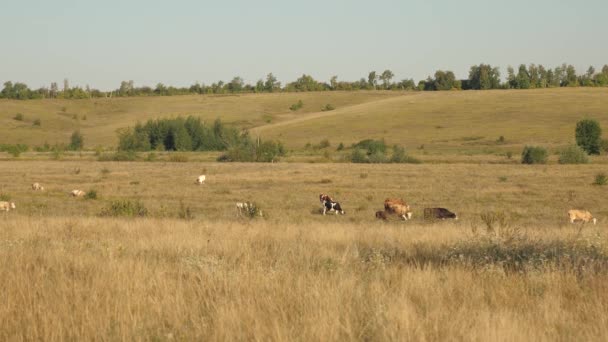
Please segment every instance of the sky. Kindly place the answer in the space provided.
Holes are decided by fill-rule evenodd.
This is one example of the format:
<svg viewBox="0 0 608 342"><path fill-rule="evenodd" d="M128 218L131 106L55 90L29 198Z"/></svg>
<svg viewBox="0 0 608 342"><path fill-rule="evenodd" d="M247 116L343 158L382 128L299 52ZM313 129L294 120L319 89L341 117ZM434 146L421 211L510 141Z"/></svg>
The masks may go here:
<svg viewBox="0 0 608 342"><path fill-rule="evenodd" d="M339 80L354 81L367 76L369 71L393 70L396 80L411 78L417 81L433 74L437 70L453 70L458 78L466 78L471 65L483 63L499 66L504 77L507 66L534 63L552 68L565 62L574 65L581 74L592 64L598 70L608 62L608 27L606 23L608 0L415 0L316 0L298 1L255 0L210 1L180 0L167 1L111 0L100 1L78 0L49 0L14 1L0 0L0 31L3 37L0 46L0 81L23 82L34 88L69 79L70 84L108 90L118 88L122 80L133 80L136 86L158 84L188 86L196 82L209 84L239 76L250 84L272 72L284 84L306 74L325 82L336 74Z"/></svg>

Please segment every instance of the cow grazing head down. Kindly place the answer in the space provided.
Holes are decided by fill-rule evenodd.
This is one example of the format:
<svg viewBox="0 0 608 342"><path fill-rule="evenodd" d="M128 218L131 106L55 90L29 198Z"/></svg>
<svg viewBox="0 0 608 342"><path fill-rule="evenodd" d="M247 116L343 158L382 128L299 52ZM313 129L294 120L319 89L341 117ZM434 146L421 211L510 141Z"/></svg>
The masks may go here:
<svg viewBox="0 0 608 342"><path fill-rule="evenodd" d="M582 210L572 209L568 211L568 216L571 223L573 223L578 220L582 221L583 223L587 223L591 221L595 225L597 221L597 218L593 217L591 213L586 210Z"/></svg>
<svg viewBox="0 0 608 342"><path fill-rule="evenodd" d="M404 220L408 220L412 218L412 213L410 207L406 202L401 199L393 198L387 198L384 203L386 213L394 214L400 217Z"/></svg>
<svg viewBox="0 0 608 342"><path fill-rule="evenodd" d="M442 220L449 219L453 219L458 220L458 218L456 214L444 208L425 208L424 211L424 218L425 220L429 220L442 219Z"/></svg>
<svg viewBox="0 0 608 342"><path fill-rule="evenodd" d="M387 215L385 211L378 211L375 213L375 217L378 219L387 220Z"/></svg>

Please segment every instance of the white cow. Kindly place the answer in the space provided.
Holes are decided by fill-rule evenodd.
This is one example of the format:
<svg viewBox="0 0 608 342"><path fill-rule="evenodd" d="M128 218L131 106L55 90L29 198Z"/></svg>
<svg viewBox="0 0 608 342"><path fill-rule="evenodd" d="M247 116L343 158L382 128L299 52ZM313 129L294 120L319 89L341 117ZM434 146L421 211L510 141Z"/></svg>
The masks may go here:
<svg viewBox="0 0 608 342"><path fill-rule="evenodd" d="M34 191L44 191L44 188L40 183L36 182L37 183L33 183L31 186Z"/></svg>
<svg viewBox="0 0 608 342"><path fill-rule="evenodd" d="M206 176L205 175L201 175L197 177L196 183L200 185L204 184L205 180L206 180Z"/></svg>
<svg viewBox="0 0 608 342"><path fill-rule="evenodd" d="M83 197L86 193L84 191L80 190L72 190L71 193L72 196L75 197Z"/></svg>
<svg viewBox="0 0 608 342"><path fill-rule="evenodd" d="M0 201L0 211L7 211L7 212L11 210L12 209L16 209L15 203L13 202Z"/></svg>
<svg viewBox="0 0 608 342"><path fill-rule="evenodd" d="M585 223L592 221L594 225L596 224L597 220L598 219L594 218L590 212L586 210L579 210L573 209L568 211L568 215L571 223L574 223L574 221L579 220Z"/></svg>

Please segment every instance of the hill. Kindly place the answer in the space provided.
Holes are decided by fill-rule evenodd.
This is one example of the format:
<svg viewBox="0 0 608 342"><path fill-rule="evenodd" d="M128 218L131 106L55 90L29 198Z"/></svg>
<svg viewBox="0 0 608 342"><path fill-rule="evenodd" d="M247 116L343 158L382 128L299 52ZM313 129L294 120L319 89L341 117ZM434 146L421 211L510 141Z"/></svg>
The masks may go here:
<svg viewBox="0 0 608 342"><path fill-rule="evenodd" d="M483 154L502 153L509 150L518 153L525 144L541 144L548 147L559 147L574 142L573 132L576 121L585 117L597 119L604 127L608 127L608 88L560 88L556 89L436 92L326 92L158 97L117 98L82 100L64 100L0 101L0 143L25 143L29 145L40 145L44 143L67 142L73 130L78 129L84 134L86 147L103 146L116 146L116 129L153 118L192 115L211 121L218 117L229 124L248 129L265 138L279 139L291 150L302 150L307 143L315 144L327 137L335 147L340 141L347 145L365 138L385 139L389 144L400 144L411 150L417 149L427 154ZM288 107L301 99L305 106L294 113ZM328 103L337 109L330 111L320 111ZM23 113L24 121L14 120L15 113ZM36 118L41 120L41 127L31 125Z"/></svg>

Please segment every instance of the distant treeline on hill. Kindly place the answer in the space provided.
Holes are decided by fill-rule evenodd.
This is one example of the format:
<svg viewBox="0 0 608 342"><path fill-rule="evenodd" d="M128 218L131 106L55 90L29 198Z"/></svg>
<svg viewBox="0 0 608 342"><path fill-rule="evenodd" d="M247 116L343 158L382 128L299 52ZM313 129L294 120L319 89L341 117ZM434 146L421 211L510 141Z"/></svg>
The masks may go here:
<svg viewBox="0 0 608 342"><path fill-rule="evenodd" d="M136 87L133 81L123 81L118 89L111 91L102 91L85 87L70 87L67 78L61 90L54 81L50 86L33 90L23 83L6 81L0 94L0 98L15 99L29 99L52 98L77 99L105 97L154 96L165 96L195 94L218 94L251 93L326 91L340 90L344 91L359 90L400 90L423 91L453 90L520 89L563 87L608 87L608 65L604 65L599 73L591 65L584 74L578 74L572 65L563 64L552 69L539 65L531 64L527 66L522 63L516 71L510 65L507 69L507 80L502 82L499 68L484 64L471 66L468 79L457 79L452 71L437 70L433 76L415 83L413 79L405 79L393 82L394 74L390 69L378 74L374 71L368 73L368 77L353 82L339 81L337 76L333 76L329 83L317 81L313 77L304 74L298 79L283 86L272 73L268 74L265 80L259 79L255 85L245 83L241 77L235 77L228 83L221 81L208 85L197 83L187 87L173 87L159 83L153 88L148 86Z"/></svg>

